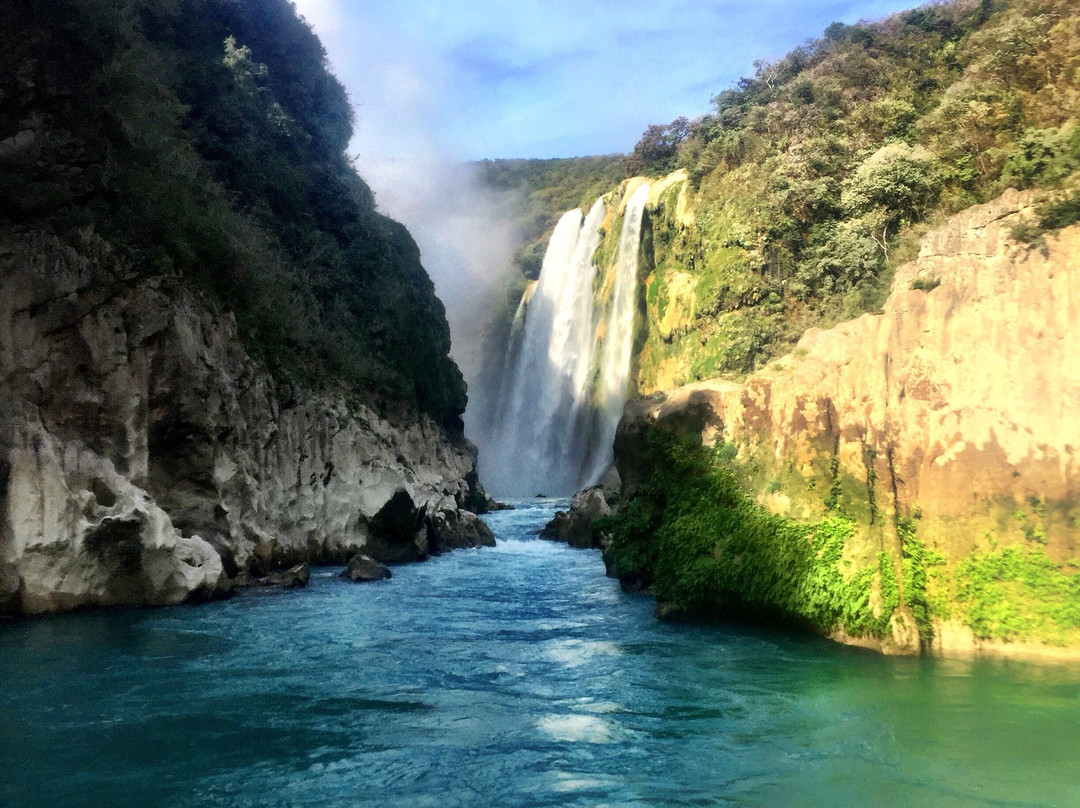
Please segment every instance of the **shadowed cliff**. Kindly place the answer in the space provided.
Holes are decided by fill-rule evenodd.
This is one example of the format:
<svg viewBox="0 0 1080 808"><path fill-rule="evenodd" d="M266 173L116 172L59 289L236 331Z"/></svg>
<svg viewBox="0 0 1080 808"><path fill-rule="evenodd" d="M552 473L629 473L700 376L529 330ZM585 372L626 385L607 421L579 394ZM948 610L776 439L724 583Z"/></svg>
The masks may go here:
<svg viewBox="0 0 1080 808"><path fill-rule="evenodd" d="M458 429L466 397L459 371L447 357L450 332L412 238L401 226L377 213L371 191L352 169L344 152L352 130L352 112L342 87L327 70L322 45L287 0L168 0L159 3L142 0L34 0L0 4L0 73L3 77L0 119L0 225L7 235L43 228L74 245L82 232L96 232L138 267L138 274L189 281L214 304L235 313L248 350L283 376L309 387L343 390L395 417L423 411L443 424Z"/></svg>

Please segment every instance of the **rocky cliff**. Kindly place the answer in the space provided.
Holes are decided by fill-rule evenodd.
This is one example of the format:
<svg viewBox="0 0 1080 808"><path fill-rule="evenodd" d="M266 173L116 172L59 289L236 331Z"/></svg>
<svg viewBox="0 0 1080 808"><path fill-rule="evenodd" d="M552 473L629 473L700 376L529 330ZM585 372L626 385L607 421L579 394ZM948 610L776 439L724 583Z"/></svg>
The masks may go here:
<svg viewBox="0 0 1080 808"><path fill-rule="evenodd" d="M1080 226L1065 228L1036 248L1011 238L1014 226L1033 217L1031 195L1013 192L954 217L927 235L917 259L899 268L882 314L869 314L831 329L808 331L791 353L741 381L700 382L628 404L615 447L626 498L638 499L637 515L662 532L679 516L656 517L674 496L658 479L655 433L694 437L693 443L710 447L707 465L731 474L750 501L738 504L763 514L762 529L771 542L793 525L809 526L793 534L810 549L807 571L826 554L821 525L843 521L843 551L834 558L843 575L828 585L841 590L866 570L860 593L847 590L826 617L806 607L807 578L797 576L778 588L802 593L759 603L754 585L704 580L715 591L693 601L699 607L712 600L752 610L762 604L840 638L904 652L932 646L947 651L1005 641L1015 648L1025 641L1075 646L1080 639L1078 552L1080 505L1077 500L1080 370L1073 348L1080 336L1076 307L1080 298ZM624 555L623 573L655 573L657 557L630 559ZM744 558L725 554L722 536L707 546L720 565ZM763 575L772 587L784 574L779 563ZM684 593L673 577L666 594L675 601Z"/></svg>
<svg viewBox="0 0 1080 808"><path fill-rule="evenodd" d="M412 561L451 547L492 542L491 533L462 505L484 503L474 472L474 452L461 433L466 386L452 359L446 314L406 228L382 215L345 153L354 113L317 37L288 0L235 3L223 0L101 2L30 0L0 5L0 464L0 613L33 613L101 604L162 604L209 596L301 562L343 561L359 551L386 562ZM273 581L304 581L301 569Z"/></svg>
<svg viewBox="0 0 1080 808"><path fill-rule="evenodd" d="M247 354L232 316L206 302L178 277L147 277L87 230L75 248L48 234L30 231L0 241L0 610L10 613L35 613L106 604L167 604L214 595L258 575L302 561L343 562L357 551L390 562L417 560L449 548L492 543L490 531L462 505L475 490L474 453L467 441L424 416L397 425L341 395L308 393L291 383L279 383Z"/></svg>

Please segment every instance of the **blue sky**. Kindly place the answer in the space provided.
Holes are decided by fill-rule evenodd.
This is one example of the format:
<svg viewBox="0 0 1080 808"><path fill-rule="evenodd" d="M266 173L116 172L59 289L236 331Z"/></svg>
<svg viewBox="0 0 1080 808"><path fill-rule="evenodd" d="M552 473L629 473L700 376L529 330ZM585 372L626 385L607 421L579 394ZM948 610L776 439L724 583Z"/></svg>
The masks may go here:
<svg viewBox="0 0 1080 808"><path fill-rule="evenodd" d="M453 342L452 355L471 381L479 368L478 348L487 315L500 301L520 238L512 201L480 183L464 161L505 157L560 157L629 152L648 125L707 113L712 97L752 71L755 58L777 59L836 20L876 19L911 5L907 0L705 0L624 0L619 4L581 0L293 0L322 39L335 72L346 87L356 111L356 132L349 148L359 172L373 189L380 210L405 224L418 242L424 263L447 310Z"/></svg>
<svg viewBox="0 0 1080 808"><path fill-rule="evenodd" d="M755 58L776 59L835 20L876 19L914 4L911 0L704 0L624 0L620 3L554 0L533 3L492 0L294 0L322 39L334 70L348 90L357 112L357 133L352 147L361 157L402 158L433 151L454 159L493 157L557 157L630 151L647 125L708 112L711 97L751 71Z"/></svg>

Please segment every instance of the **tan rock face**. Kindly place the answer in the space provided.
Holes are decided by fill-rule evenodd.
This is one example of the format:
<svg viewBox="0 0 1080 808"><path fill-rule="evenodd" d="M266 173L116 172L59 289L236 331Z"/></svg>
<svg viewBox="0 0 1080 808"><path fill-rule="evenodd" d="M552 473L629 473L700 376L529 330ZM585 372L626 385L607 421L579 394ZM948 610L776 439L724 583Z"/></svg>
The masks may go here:
<svg viewBox="0 0 1080 808"><path fill-rule="evenodd" d="M1030 213L1030 197L1012 191L994 202L968 210L928 235L918 259L899 269L883 314L863 316L829 330L808 330L792 354L776 361L741 384L717 381L695 384L628 406L626 424L683 419L708 442L724 441L736 446L750 485L768 507L800 518L819 515L824 494L835 484L843 503L889 546L893 514L917 517L919 536L954 559L987 542L1039 542L1058 561L1077 556L1080 403L1080 226L1048 237L1045 251L1010 241L1009 226Z"/></svg>
<svg viewBox="0 0 1080 808"><path fill-rule="evenodd" d="M395 495L407 502L423 528L405 558L424 558L444 521L462 522L455 516L474 479L475 451L462 437L449 435L429 420L397 427L362 406L348 406L341 397L309 395L287 384L281 386L244 352L231 315L211 312L188 289L145 280L110 254L107 245L91 235L77 251L46 236L31 234L0 243L0 589L0 609L39 612L110 603L160 604L211 594L229 579L308 561L340 561L368 547L376 517Z"/></svg>

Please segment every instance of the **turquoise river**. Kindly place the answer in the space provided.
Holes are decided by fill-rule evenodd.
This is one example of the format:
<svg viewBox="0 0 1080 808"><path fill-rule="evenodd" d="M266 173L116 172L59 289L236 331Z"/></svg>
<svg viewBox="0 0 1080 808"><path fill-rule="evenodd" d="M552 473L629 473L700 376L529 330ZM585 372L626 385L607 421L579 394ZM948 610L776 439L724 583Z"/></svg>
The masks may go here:
<svg viewBox="0 0 1080 808"><path fill-rule="evenodd" d="M186 806L687 806L966 808L971 806L1080 807L1080 670L1075 666L980 660L891 659L797 635L736 627L665 624L654 620L650 598L622 593L617 582L605 577L599 554L538 540L535 532L553 512L554 502L536 502L487 517L499 540L498 548L455 552L426 563L396 568L393 580L361 585L340 580L335 569L316 569L306 590L251 592L217 604L154 610L100 611L0 624L0 805L94 808Z"/></svg>

